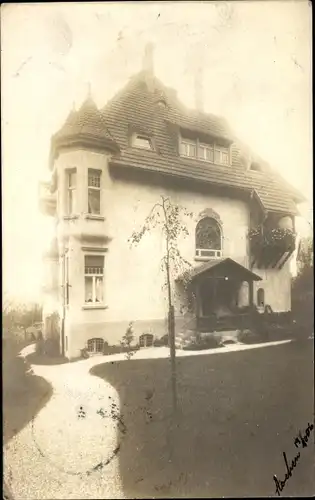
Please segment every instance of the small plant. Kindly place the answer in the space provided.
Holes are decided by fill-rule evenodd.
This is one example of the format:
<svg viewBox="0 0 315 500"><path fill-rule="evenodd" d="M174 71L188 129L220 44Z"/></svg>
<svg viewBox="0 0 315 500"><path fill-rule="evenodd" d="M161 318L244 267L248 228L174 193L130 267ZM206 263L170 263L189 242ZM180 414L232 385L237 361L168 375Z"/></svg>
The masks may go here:
<svg viewBox="0 0 315 500"><path fill-rule="evenodd" d="M88 349L86 347L82 349L81 350L81 357L84 359L90 358L89 357Z"/></svg>
<svg viewBox="0 0 315 500"><path fill-rule="evenodd" d="M123 347L127 347L130 348L132 343L134 339L134 333L133 326L133 322L131 321L128 326L126 330L125 334L120 342Z"/></svg>
<svg viewBox="0 0 315 500"><path fill-rule="evenodd" d="M122 348L122 352L126 352L126 357L128 360L135 354L136 350L132 348L132 342L134 341L134 337L133 322L131 321L128 326L126 330L126 332L121 341L120 344Z"/></svg>

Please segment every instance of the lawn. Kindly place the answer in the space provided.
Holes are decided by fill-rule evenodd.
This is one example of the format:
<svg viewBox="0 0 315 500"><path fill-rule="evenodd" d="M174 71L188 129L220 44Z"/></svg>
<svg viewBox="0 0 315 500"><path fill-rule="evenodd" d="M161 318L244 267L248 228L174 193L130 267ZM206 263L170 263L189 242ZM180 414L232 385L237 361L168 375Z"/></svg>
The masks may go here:
<svg viewBox="0 0 315 500"><path fill-rule="evenodd" d="M236 352L177 358L179 410L178 428L172 427L171 419L170 368L168 359L130 360L108 363L94 367L91 373L105 379L113 385L119 393L121 414L126 430L123 436L119 453L120 471L126 498L222 497L253 496L275 496L274 473L282 481L285 477L285 465L282 453L286 452L288 460L293 460L297 452L294 441L297 434L313 422L313 347L312 340L301 344L295 343ZM312 434L309 445L301 450L301 457L284 488L283 495L301 496L315 494L313 476L314 434ZM170 462L170 442L175 446L175 454Z"/></svg>
<svg viewBox="0 0 315 500"><path fill-rule="evenodd" d="M48 401L52 394L52 387L43 378L36 376L29 372L30 365L25 361L23 357L18 356L19 352L26 344L17 344L7 340L3 345L3 358L2 363L3 385L3 440L5 444L16 434L23 429Z"/></svg>

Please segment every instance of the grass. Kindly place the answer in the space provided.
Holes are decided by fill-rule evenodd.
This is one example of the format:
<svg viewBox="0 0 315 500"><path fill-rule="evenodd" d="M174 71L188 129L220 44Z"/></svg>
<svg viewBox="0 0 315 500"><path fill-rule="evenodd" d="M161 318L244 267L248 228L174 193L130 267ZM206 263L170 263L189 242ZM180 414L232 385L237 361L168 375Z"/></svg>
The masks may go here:
<svg viewBox="0 0 315 500"><path fill-rule="evenodd" d="M7 340L3 346L3 361L2 365L3 375L3 440L5 445L15 435L24 428L48 401L52 394L52 387L43 378L36 376L29 372L30 366L23 357L18 356L19 352L25 345L14 343Z"/></svg>
<svg viewBox="0 0 315 500"><path fill-rule="evenodd" d="M274 474L283 480L286 473L282 452L286 452L288 457L293 459L297 451L293 443L299 430L304 430L313 418L313 344L309 341L301 345L295 343L244 351L177 358L179 410L178 427L174 427L171 417L172 411L169 376L170 368L168 359L119 361L94 367L90 372L111 383L119 393L121 415L127 430L122 442L119 456L121 477L126 498L222 497L251 496L271 496L275 494ZM314 493L312 462L313 450L311 445L301 452L301 459L284 489L283 495L299 496ZM170 462L170 443L174 444L175 454Z"/></svg>

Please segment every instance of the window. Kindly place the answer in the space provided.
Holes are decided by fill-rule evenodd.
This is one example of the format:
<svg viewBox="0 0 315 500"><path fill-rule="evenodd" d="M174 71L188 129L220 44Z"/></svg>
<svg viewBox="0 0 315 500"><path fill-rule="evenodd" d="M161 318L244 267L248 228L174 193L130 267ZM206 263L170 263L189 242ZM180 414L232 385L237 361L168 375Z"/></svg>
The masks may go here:
<svg viewBox="0 0 315 500"><path fill-rule="evenodd" d="M196 139L196 141L181 138L180 143L180 155L184 156L189 157L197 158L211 163L215 163L223 165L229 165L230 161L229 152L229 148L227 147L212 143L203 143Z"/></svg>
<svg viewBox="0 0 315 500"><path fill-rule="evenodd" d="M94 256L90 255L85 257L85 302L93 304L102 303L103 301L103 288L104 266L104 256Z"/></svg>
<svg viewBox="0 0 315 500"><path fill-rule="evenodd" d="M142 347L152 347L153 343L153 335L151 334L144 334L139 337L139 346Z"/></svg>
<svg viewBox="0 0 315 500"><path fill-rule="evenodd" d="M250 169L250 170L260 172L262 172L262 168L261 167L258 163L254 162L252 164L251 162Z"/></svg>
<svg viewBox="0 0 315 500"><path fill-rule="evenodd" d="M264 307L265 305L265 299L264 294L265 296L264 290L263 288L259 288L257 291L257 306L260 307Z"/></svg>
<svg viewBox="0 0 315 500"><path fill-rule="evenodd" d="M215 163L221 164L224 165L228 165L229 163L229 149L225 147L221 146L215 145Z"/></svg>
<svg viewBox="0 0 315 500"><path fill-rule="evenodd" d="M150 138L144 135L135 134L133 137L133 146L136 147L146 149L152 149L152 144Z"/></svg>
<svg viewBox="0 0 315 500"><path fill-rule="evenodd" d="M66 206L67 215L72 215L75 213L76 207L76 170L70 170L66 172L67 180L67 208Z"/></svg>
<svg viewBox="0 0 315 500"><path fill-rule="evenodd" d="M218 258L222 256L222 246L221 229L219 223L214 219L210 217L205 217L199 221L196 227L196 248L195 255L198 259L203 260L207 260L212 257L214 258Z"/></svg>
<svg viewBox="0 0 315 500"><path fill-rule="evenodd" d="M103 352L104 344L104 340L101 338L94 338L88 340L87 347L88 352L95 353L101 353Z"/></svg>
<svg viewBox="0 0 315 500"><path fill-rule="evenodd" d="M64 283L65 289L65 305L69 305L69 255L67 254L66 253L64 259L66 260L64 261L65 267L65 285Z"/></svg>
<svg viewBox="0 0 315 500"><path fill-rule="evenodd" d="M180 150L181 155L191 157L196 157L197 146L195 142L192 141L182 140L181 139Z"/></svg>
<svg viewBox="0 0 315 500"><path fill-rule="evenodd" d="M68 249L66 248L62 257L62 268L61 266L62 274L62 278L63 297L63 301L64 305L69 305L69 286L70 288L69 281L69 260Z"/></svg>
<svg viewBox="0 0 315 500"><path fill-rule="evenodd" d="M198 154L199 158L203 160L208 161L213 163L214 159L214 149L213 145L204 144L200 143L199 145Z"/></svg>
<svg viewBox="0 0 315 500"><path fill-rule="evenodd" d="M100 214L100 208L101 186L101 172L97 170L88 169L88 213L98 215Z"/></svg>

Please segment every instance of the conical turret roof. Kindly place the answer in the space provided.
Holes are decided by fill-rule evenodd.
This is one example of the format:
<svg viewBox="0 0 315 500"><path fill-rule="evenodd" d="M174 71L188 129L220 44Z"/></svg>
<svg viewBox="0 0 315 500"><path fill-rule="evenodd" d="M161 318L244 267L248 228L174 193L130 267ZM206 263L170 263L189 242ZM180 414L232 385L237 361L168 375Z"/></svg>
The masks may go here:
<svg viewBox="0 0 315 500"><path fill-rule="evenodd" d="M82 104L78 111L71 110L66 120L61 128L52 138L52 145L55 152L61 147L63 148L69 146L77 145L81 144L87 146L96 146L99 148L108 148L117 152L118 147L107 129L103 114L98 109L90 94L89 94Z"/></svg>

